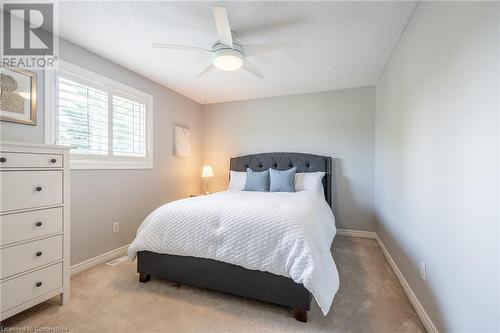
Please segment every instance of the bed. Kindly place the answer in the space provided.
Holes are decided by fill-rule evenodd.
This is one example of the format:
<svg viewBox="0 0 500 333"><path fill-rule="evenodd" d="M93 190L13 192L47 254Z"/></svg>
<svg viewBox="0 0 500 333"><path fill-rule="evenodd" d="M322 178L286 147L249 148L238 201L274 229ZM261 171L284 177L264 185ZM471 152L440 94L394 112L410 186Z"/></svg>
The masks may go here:
<svg viewBox="0 0 500 333"><path fill-rule="evenodd" d="M336 231L332 211L332 161L330 157L300 153L263 153L230 158L230 170L243 172L250 168L255 171L266 170L270 168L281 170L297 167L297 173L325 171L322 197L307 193L275 193L225 192L181 200L161 206L142 223L129 250L130 259L137 258L137 268L140 282L145 283L153 277L271 303L290 308L296 320L306 322L313 295L325 315L329 310L333 297L338 289L338 274L330 252L330 246ZM314 220L327 219L326 223L302 223L308 219ZM296 217L285 217L285 211ZM263 209L250 209L254 204Z"/></svg>

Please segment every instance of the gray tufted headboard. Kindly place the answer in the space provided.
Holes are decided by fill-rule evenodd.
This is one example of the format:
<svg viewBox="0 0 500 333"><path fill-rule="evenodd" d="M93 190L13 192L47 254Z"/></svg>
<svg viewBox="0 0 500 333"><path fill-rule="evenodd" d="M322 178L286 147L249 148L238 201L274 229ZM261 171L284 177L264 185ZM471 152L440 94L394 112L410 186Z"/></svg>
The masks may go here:
<svg viewBox="0 0 500 333"><path fill-rule="evenodd" d="M297 173L324 171L326 174L323 180L323 185L325 193L325 199L332 208L332 158L330 157L303 153L295 153L279 152L277 153L263 153L248 155L232 158L230 160L230 170L237 171L246 171L247 167L255 171L267 170L267 169L271 168L279 170L285 170L293 167L297 167Z"/></svg>

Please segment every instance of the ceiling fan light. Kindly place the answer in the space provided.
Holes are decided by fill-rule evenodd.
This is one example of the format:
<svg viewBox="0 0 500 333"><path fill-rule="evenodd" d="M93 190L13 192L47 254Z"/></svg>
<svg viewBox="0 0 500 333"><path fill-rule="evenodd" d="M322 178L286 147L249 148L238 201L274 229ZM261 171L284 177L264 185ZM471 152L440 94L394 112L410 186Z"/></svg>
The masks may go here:
<svg viewBox="0 0 500 333"><path fill-rule="evenodd" d="M242 60L238 57L231 55L223 55L214 58L214 65L218 68L225 71L233 71L238 69L241 68L242 64Z"/></svg>
<svg viewBox="0 0 500 333"><path fill-rule="evenodd" d="M238 52L233 50L229 50L225 49L226 50L220 50L215 52L213 62L216 67L222 70L227 71L233 71L238 69L242 67L243 62Z"/></svg>

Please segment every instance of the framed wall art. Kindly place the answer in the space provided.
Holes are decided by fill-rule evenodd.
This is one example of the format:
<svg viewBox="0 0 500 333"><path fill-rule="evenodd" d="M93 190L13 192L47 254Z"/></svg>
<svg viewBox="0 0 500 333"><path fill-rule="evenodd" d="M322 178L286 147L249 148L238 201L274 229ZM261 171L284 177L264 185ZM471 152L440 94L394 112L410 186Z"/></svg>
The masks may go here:
<svg viewBox="0 0 500 333"><path fill-rule="evenodd" d="M174 155L178 157L191 157L191 144L190 129L178 126L174 126Z"/></svg>
<svg viewBox="0 0 500 333"><path fill-rule="evenodd" d="M22 69L3 66L0 66L0 120L4 121L30 125L36 125L36 73Z"/></svg>

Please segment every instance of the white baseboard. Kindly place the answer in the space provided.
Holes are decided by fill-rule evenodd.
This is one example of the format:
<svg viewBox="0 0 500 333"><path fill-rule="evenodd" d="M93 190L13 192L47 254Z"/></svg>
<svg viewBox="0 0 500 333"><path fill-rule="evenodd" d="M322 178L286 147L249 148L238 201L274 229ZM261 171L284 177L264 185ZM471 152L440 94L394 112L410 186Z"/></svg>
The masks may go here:
<svg viewBox="0 0 500 333"><path fill-rule="evenodd" d="M376 240L398 280L414 308L422 323L426 329L428 333L439 333L439 332L433 323L431 319L420 302L403 275L380 238L377 234Z"/></svg>
<svg viewBox="0 0 500 333"><path fill-rule="evenodd" d="M338 229L337 234L340 236L368 238L375 239L380 248L403 289L421 321L428 333L439 333L439 332L408 283L380 238L376 232L359 231L344 229Z"/></svg>
<svg viewBox="0 0 500 333"><path fill-rule="evenodd" d="M71 266L70 271L70 276L81 272L103 263L107 262L118 257L125 255L130 244L128 244L121 247L92 258Z"/></svg>
<svg viewBox="0 0 500 333"><path fill-rule="evenodd" d="M377 237L376 233L371 231L362 231L346 229L338 229L337 231L337 235L341 236L352 237L365 238L376 239Z"/></svg>

